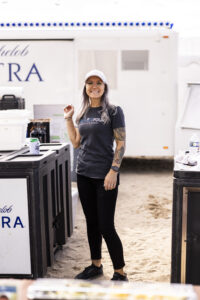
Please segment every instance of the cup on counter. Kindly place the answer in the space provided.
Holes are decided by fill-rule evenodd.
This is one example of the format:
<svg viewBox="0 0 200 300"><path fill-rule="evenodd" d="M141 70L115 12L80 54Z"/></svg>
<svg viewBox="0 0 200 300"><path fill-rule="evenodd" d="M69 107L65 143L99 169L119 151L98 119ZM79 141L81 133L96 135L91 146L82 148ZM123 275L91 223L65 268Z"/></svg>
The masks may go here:
<svg viewBox="0 0 200 300"><path fill-rule="evenodd" d="M32 154L36 155L40 154L40 143L38 138L30 138L29 143L29 150L30 154Z"/></svg>

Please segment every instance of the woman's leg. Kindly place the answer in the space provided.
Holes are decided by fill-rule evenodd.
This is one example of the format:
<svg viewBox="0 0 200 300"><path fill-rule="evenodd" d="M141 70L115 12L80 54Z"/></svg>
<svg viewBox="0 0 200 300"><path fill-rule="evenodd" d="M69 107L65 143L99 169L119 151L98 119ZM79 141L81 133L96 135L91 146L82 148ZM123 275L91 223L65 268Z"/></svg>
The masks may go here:
<svg viewBox="0 0 200 300"><path fill-rule="evenodd" d="M119 273L123 274L123 268L125 264L124 260L123 251L123 247L120 239L115 229L114 222L114 217L117 197L118 191L118 185L115 189L106 191L103 185L104 180L96 180L97 184L97 195L98 215L99 229L104 238L107 245L110 256L113 264L114 270L119 272Z"/></svg>
<svg viewBox="0 0 200 300"><path fill-rule="evenodd" d="M93 182L93 179L83 176L77 174L77 183L80 199L84 213L86 218L87 230L88 239L92 261L94 265L99 266L101 265L101 252L102 236L99 230L99 227L97 213L96 189L96 188Z"/></svg>

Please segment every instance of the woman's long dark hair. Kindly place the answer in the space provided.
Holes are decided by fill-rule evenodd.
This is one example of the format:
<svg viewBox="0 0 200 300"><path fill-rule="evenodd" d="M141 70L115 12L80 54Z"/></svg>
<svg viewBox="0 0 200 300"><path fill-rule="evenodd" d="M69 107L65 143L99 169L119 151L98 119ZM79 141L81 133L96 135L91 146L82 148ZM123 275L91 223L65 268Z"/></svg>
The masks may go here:
<svg viewBox="0 0 200 300"><path fill-rule="evenodd" d="M105 84L104 93L101 98L101 104L102 108L101 113L101 119L104 123L105 124L110 122L110 117L109 112L109 108L114 115L116 112L116 107L113 105L109 103L108 94L108 86L109 85ZM81 109L76 119L76 123L78 124L83 116L88 111L90 106L90 102L89 97L86 92L86 86L84 85L82 96L83 98Z"/></svg>

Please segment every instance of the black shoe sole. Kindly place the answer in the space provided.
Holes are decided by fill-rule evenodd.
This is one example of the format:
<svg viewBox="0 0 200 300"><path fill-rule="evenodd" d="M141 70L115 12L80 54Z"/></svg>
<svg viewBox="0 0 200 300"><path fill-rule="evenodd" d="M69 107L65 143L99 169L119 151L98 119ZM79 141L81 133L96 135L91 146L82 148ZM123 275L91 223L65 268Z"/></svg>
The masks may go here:
<svg viewBox="0 0 200 300"><path fill-rule="evenodd" d="M104 275L102 274L104 273L100 274L87 278L76 278L76 277L73 279L84 280L91 280L99 278L99 277Z"/></svg>

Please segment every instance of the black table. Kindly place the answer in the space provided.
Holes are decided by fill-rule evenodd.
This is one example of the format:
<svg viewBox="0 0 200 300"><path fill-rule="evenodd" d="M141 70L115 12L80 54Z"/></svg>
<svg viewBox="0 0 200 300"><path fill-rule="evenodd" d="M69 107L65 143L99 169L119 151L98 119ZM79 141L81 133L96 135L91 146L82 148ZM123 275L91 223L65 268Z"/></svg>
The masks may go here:
<svg viewBox="0 0 200 300"><path fill-rule="evenodd" d="M1 241L0 254L1 259L0 270L0 277L31 278L43 277L47 271L47 267L52 265L54 261L54 253L58 247L66 243L67 237L71 235L73 230L72 223L71 186L70 148L68 144L42 144L40 154L31 156L27 147L18 151L8 152L0 152L0 224L0 237Z"/></svg>
<svg viewBox="0 0 200 300"><path fill-rule="evenodd" d="M171 272L171 282L176 283L189 283L199 285L200 283L200 170L195 167L190 167L186 166L181 169L180 165L176 165L174 170L173 193L173 205L172 228L172 249Z"/></svg>

